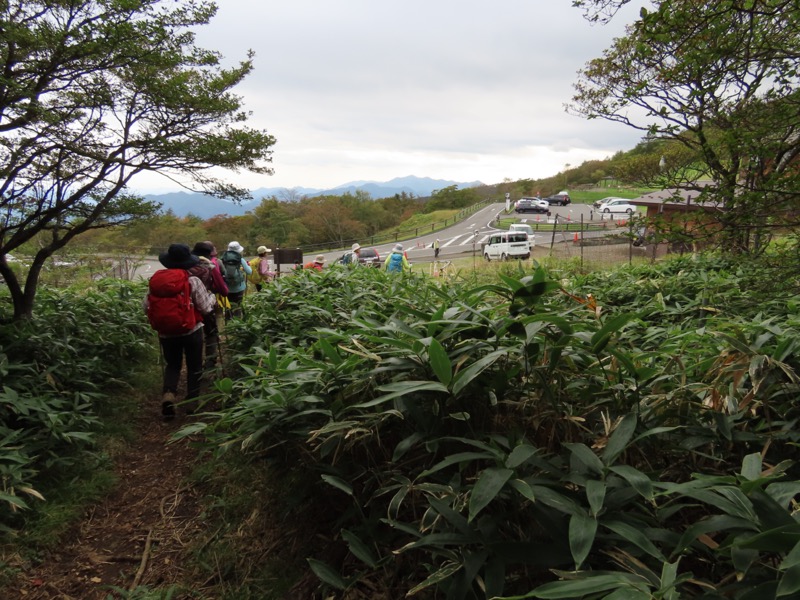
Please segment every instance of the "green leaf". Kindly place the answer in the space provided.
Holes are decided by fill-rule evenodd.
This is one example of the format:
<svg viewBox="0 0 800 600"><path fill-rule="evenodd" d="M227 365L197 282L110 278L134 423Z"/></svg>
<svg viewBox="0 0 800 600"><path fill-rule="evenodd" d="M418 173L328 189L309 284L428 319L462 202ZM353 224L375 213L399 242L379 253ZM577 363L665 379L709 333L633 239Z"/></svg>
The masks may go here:
<svg viewBox="0 0 800 600"><path fill-rule="evenodd" d="M528 444L520 444L514 448L505 461L505 466L512 469L518 467L538 452L538 449Z"/></svg>
<svg viewBox="0 0 800 600"><path fill-rule="evenodd" d="M402 381L378 387L379 391L389 391L390 393L366 402L352 405L349 409L358 408L370 408L375 406L406 395L427 391L449 393L448 388L440 383L428 381Z"/></svg>
<svg viewBox="0 0 800 600"><path fill-rule="evenodd" d="M604 471L604 467L603 463L597 455L589 448L585 444L575 443L566 443L565 446L572 452L572 456L592 471L599 475L603 475Z"/></svg>
<svg viewBox="0 0 800 600"><path fill-rule="evenodd" d="M335 347L332 346L328 340L324 338L321 338L317 340L316 344L322 352L326 357L332 364L337 365L341 364L343 361L342 357L339 354Z"/></svg>
<svg viewBox="0 0 800 600"><path fill-rule="evenodd" d="M368 546L352 532L342 528L341 533L342 537L348 544L349 549L352 554L371 568L376 568L377 562Z"/></svg>
<svg viewBox="0 0 800 600"><path fill-rule="evenodd" d="M568 599L572 600L590 594L621 588L627 588L634 587L634 590L647 590L646 582L639 578L621 573L614 574L603 574L586 576L580 579L552 582L541 585L527 595L510 598L505 600L512 600L528 598L536 598L553 600L558 599Z"/></svg>
<svg viewBox="0 0 800 600"><path fill-rule="evenodd" d="M325 482L334 487L342 491L351 496L353 495L353 491L352 486L342 479L338 477L330 475L324 474L320 476Z"/></svg>
<svg viewBox="0 0 800 600"><path fill-rule="evenodd" d="M494 468L488 468L481 473L480 477L472 490L469 501L469 514L468 521L472 521L476 515L494 499L514 473L512 469Z"/></svg>
<svg viewBox="0 0 800 600"><path fill-rule="evenodd" d="M634 467L626 465L618 465L610 468L610 470L624 478L640 495L649 500L653 500L653 485L651 479L646 475Z"/></svg>
<svg viewBox="0 0 800 600"><path fill-rule="evenodd" d="M452 393L455 397L484 370L493 364L502 357L508 355L508 350L504 349L500 349L492 352L484 356L456 374L452 382Z"/></svg>
<svg viewBox="0 0 800 600"><path fill-rule="evenodd" d="M744 457L741 470L741 475L746 479L752 481L759 479L761 477L762 469L762 459L760 453L753 453Z"/></svg>
<svg viewBox="0 0 800 600"><path fill-rule="evenodd" d="M648 554L659 560L666 560L661 552L652 542L645 532L631 524L620 521L605 521L602 525L609 529Z"/></svg>
<svg viewBox="0 0 800 600"><path fill-rule="evenodd" d="M517 479L513 479L509 481L509 485L513 488L525 498L531 501L535 501L535 496L529 484L523 480Z"/></svg>
<svg viewBox="0 0 800 600"><path fill-rule="evenodd" d="M593 516L597 516L603 506L607 487L605 482L594 480L586 480L586 494L589 504L591 513Z"/></svg>
<svg viewBox="0 0 800 600"><path fill-rule="evenodd" d="M783 573L780 579L776 595L777 598L789 596L796 597L799 591L800 593L800 566L797 565L790 568Z"/></svg>
<svg viewBox="0 0 800 600"><path fill-rule="evenodd" d="M426 477L437 471L452 465L475 460L486 460L484 459L494 460L495 458L494 454L483 452L465 452L461 453L457 453L449 456L430 468L420 473L419 478Z"/></svg>
<svg viewBox="0 0 800 600"><path fill-rule="evenodd" d="M214 384L215 388L220 392L224 394L229 395L233 392L233 380L227 377L215 381Z"/></svg>
<svg viewBox="0 0 800 600"><path fill-rule="evenodd" d="M606 346L614 333L616 333L634 317L629 313L624 313L610 319L604 324L602 328L593 335L590 342L592 346L591 352L598 355Z"/></svg>
<svg viewBox="0 0 800 600"><path fill-rule="evenodd" d="M348 587L347 584L337 571L327 563L311 558L306 559L315 575L323 582L339 590L344 590Z"/></svg>
<svg viewBox="0 0 800 600"><path fill-rule="evenodd" d="M452 379L452 366L448 354L440 342L436 338L432 338L428 350L431 367L438 380L444 385L448 386Z"/></svg>
<svg viewBox="0 0 800 600"><path fill-rule="evenodd" d="M625 415L612 433L604 450L602 456L603 462L607 465L611 465L625 449L630 441L635 431L637 423L637 418L636 414L631 412Z"/></svg>
<svg viewBox="0 0 800 600"><path fill-rule="evenodd" d="M458 563L449 562L432 574L422 582L414 587L406 593L406 596L411 596L431 586L436 585L450 578L464 566Z"/></svg>
<svg viewBox="0 0 800 600"><path fill-rule="evenodd" d="M582 515L572 515L569 522L569 543L576 570L580 568L590 551L595 538L598 524L595 518Z"/></svg>

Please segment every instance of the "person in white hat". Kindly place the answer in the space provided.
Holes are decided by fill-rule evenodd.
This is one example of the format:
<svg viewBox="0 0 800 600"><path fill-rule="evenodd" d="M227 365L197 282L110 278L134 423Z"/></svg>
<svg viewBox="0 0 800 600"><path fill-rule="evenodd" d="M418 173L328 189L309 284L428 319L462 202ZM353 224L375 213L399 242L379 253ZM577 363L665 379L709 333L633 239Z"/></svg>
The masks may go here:
<svg viewBox="0 0 800 600"><path fill-rule="evenodd" d="M257 292L261 291L264 283L268 282L272 276L269 267L269 261L267 255L272 250L262 245L257 248L257 256L252 259L248 262L253 272L248 277L248 281L255 286Z"/></svg>
<svg viewBox="0 0 800 600"><path fill-rule="evenodd" d="M242 255L244 251L244 247L236 241L231 241L228 245L227 250L221 254L219 258L222 265L222 270L224 278L229 290L227 298L231 305L231 309L230 314L226 314L226 320L234 316L241 316L243 313L242 305L243 299L247 286L247 281L246 276L252 275L252 269Z"/></svg>
<svg viewBox="0 0 800 600"><path fill-rule="evenodd" d="M399 243L394 246L392 253L387 258L384 264L384 268L388 272L398 273L410 271L411 267L405 255L403 245Z"/></svg>
<svg viewBox="0 0 800 600"><path fill-rule="evenodd" d="M326 260L324 255L318 254L313 261L310 261L304 265L303 269L308 269L313 270L322 271Z"/></svg>
<svg viewBox="0 0 800 600"><path fill-rule="evenodd" d="M360 264L359 259L361 250L361 246L357 243L353 243L351 247L351 251L345 254L339 261L343 264L356 266Z"/></svg>

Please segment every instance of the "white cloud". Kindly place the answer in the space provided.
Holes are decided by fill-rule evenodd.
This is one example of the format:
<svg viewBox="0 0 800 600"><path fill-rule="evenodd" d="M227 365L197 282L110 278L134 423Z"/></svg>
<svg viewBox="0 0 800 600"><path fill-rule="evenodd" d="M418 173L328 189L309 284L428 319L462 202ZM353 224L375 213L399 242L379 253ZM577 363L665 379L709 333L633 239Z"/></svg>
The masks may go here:
<svg viewBox="0 0 800 600"><path fill-rule="evenodd" d="M585 160L604 158L635 145L641 134L622 125L582 120L563 111L571 97L577 70L597 56L623 31L624 17L636 15L633 6L609 27L591 26L569 0L342 0L335 2L312 0L275 1L223 0L211 25L198 31L197 44L220 51L228 62L239 62L250 48L256 52L254 72L238 90L252 114L252 126L263 128L276 137L272 177L237 175L235 180L251 187L332 187L352 180L384 180L407 175L490 183L510 179L546 177Z"/></svg>

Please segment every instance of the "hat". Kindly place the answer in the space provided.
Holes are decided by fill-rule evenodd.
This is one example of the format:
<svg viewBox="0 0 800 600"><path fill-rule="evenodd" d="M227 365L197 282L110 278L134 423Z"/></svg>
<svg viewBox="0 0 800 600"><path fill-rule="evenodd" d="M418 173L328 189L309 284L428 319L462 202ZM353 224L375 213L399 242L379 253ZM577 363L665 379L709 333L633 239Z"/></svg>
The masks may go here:
<svg viewBox="0 0 800 600"><path fill-rule="evenodd" d="M230 251L234 251L240 253L240 254L244 252L244 247L237 241L231 241L228 245L228 250Z"/></svg>
<svg viewBox="0 0 800 600"><path fill-rule="evenodd" d="M353 243L351 247L351 251L356 252L354 251L360 250L361 246L357 243Z"/></svg>
<svg viewBox="0 0 800 600"><path fill-rule="evenodd" d="M259 255L267 253L271 251L271 249L267 248L268 247L262 245L257 248L257 254Z"/></svg>
<svg viewBox="0 0 800 600"><path fill-rule="evenodd" d="M192 250L192 254L196 255L200 257L210 258L214 249L212 244L209 242L197 242Z"/></svg>
<svg viewBox="0 0 800 600"><path fill-rule="evenodd" d="M324 264L325 262L325 256L321 254L320 254L315 257L314 262L320 264Z"/></svg>
<svg viewBox="0 0 800 600"><path fill-rule="evenodd" d="M212 242L207 240L202 243L205 244L209 244L211 248L211 252L210 256L212 257L216 257L217 255L217 250L215 246Z"/></svg>
<svg viewBox="0 0 800 600"><path fill-rule="evenodd" d="M188 245L176 243L170 245L167 251L159 254L159 260L164 267L170 269L189 269L199 263L199 258L191 253Z"/></svg>
<svg viewBox="0 0 800 600"><path fill-rule="evenodd" d="M403 245L399 243L394 246L393 251L394 252L402 253L403 251Z"/></svg>

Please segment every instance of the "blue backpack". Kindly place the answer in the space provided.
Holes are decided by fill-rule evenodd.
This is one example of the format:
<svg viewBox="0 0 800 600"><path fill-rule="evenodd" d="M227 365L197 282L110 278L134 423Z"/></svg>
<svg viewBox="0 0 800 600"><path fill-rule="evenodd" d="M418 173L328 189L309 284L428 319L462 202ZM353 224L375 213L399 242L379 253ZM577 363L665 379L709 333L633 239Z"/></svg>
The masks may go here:
<svg viewBox="0 0 800 600"><path fill-rule="evenodd" d="M402 253L392 253L387 266L387 272L402 272L403 268L403 264L402 263L404 258Z"/></svg>

